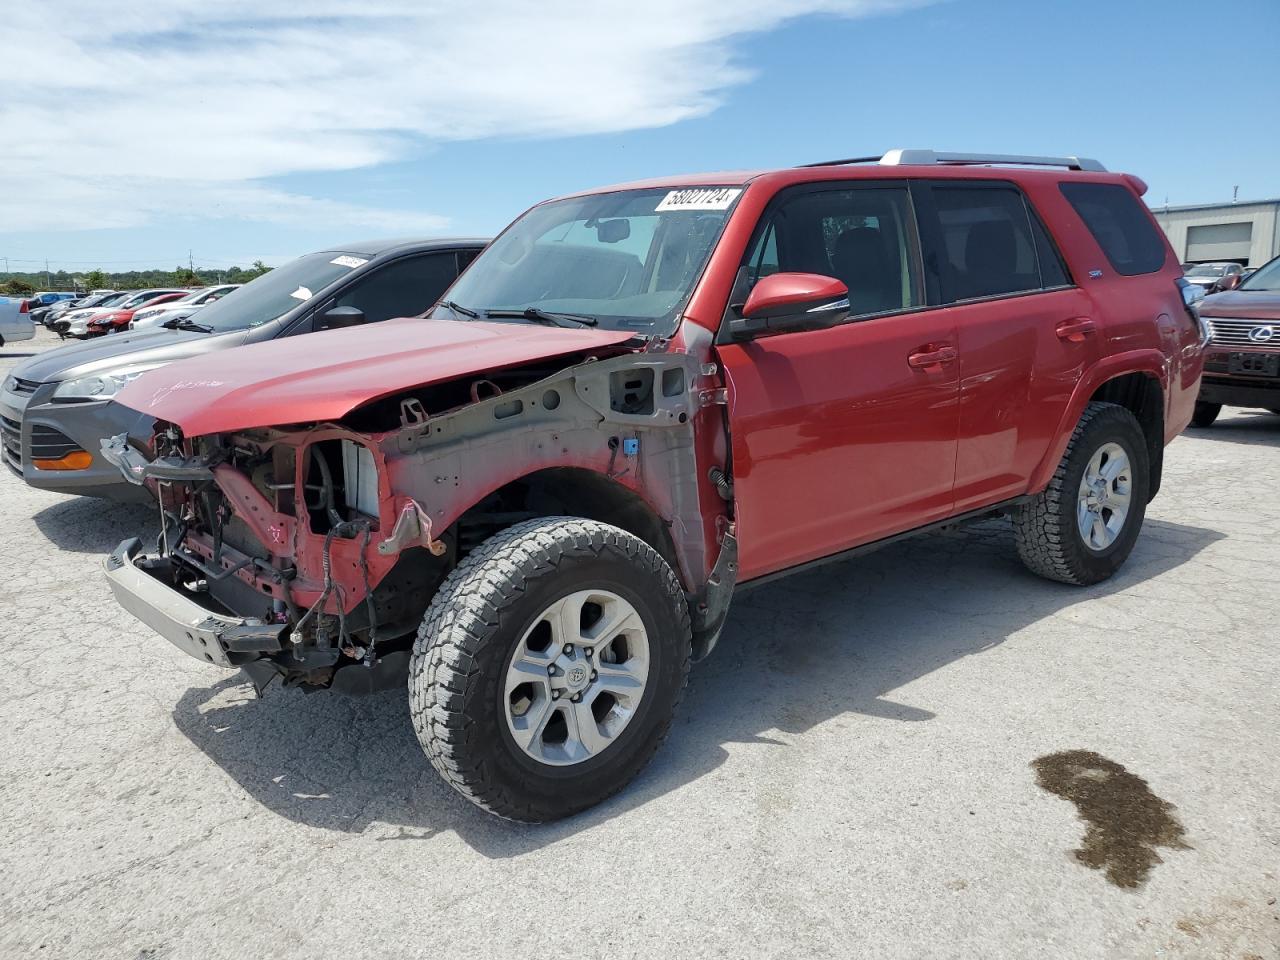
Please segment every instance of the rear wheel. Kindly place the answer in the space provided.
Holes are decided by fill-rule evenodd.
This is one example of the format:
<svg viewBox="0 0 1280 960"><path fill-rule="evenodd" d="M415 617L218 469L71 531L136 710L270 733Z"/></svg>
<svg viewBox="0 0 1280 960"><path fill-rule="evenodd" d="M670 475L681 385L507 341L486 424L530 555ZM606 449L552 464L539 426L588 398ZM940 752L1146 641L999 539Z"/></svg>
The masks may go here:
<svg viewBox="0 0 1280 960"><path fill-rule="evenodd" d="M1024 564L1037 575L1078 586L1097 583L1111 576L1125 562L1136 540L1143 521L1149 486L1149 470L1145 439L1137 420L1129 410L1114 404L1090 402L1074 430L1062 460L1047 488L1029 502L1014 509L1013 518L1017 549Z"/></svg>
<svg viewBox="0 0 1280 960"><path fill-rule="evenodd" d="M528 521L497 534L468 556L441 586L424 619L410 664L410 703L415 730L432 765L455 789L486 810L511 819L532 822L554 820L586 809L622 789L649 761L666 735L690 667L691 635L686 600L672 569L650 546L618 528L577 518L561 517Z"/></svg>
<svg viewBox="0 0 1280 960"><path fill-rule="evenodd" d="M1223 404L1197 401L1194 410L1191 422L1193 426L1202 428L1211 426L1219 415Z"/></svg>

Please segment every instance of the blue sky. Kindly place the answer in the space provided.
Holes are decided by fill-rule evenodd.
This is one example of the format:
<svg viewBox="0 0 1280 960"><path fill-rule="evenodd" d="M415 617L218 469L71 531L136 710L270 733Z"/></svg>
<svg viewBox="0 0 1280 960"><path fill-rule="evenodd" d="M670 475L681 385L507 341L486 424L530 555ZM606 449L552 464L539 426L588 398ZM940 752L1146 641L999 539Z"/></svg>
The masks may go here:
<svg viewBox="0 0 1280 960"><path fill-rule="evenodd" d="M1199 3L828 0L654 0L646 5L572 2L467 4L425 14L409 0L368 0L358 21L336 3L316 3L320 17L296 22L283 1L136 0L124 16L86 0L20 0L14 28L18 51L64 45L68 69L17 62L15 92L0 102L0 218L0 253L14 269L32 269L47 256L55 269L168 267L193 255L204 267L283 259L350 239L393 234L488 234L538 199L589 186L677 172L776 166L904 146L1019 153L1080 153L1145 178L1153 205L1222 200L1280 196L1280 126L1274 122L1280 3L1243 1L1227 8ZM40 132L70 125L70 132L54 139Z"/></svg>

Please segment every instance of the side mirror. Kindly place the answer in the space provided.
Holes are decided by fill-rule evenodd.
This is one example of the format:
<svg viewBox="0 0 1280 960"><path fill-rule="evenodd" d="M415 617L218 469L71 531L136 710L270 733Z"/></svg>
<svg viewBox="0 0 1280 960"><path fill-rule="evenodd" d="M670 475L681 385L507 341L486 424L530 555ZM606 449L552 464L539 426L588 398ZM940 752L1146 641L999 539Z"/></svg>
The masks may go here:
<svg viewBox="0 0 1280 960"><path fill-rule="evenodd" d="M819 274L783 272L761 278L754 286L741 310L742 318L731 320L729 333L736 340L777 333L827 328L846 318L850 311L849 290L841 280Z"/></svg>
<svg viewBox="0 0 1280 960"><path fill-rule="evenodd" d="M361 325L366 322L365 313L359 308L352 306L336 306L318 316L314 324L314 330L319 331L345 328Z"/></svg>

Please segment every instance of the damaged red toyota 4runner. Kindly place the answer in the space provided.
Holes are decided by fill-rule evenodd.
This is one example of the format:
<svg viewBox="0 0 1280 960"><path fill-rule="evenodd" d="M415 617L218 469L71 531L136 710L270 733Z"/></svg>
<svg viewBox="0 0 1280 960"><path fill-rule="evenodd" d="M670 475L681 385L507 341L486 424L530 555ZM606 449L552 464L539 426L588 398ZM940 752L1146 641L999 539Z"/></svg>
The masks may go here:
<svg viewBox="0 0 1280 960"><path fill-rule="evenodd" d="M578 812L617 792L649 761L667 732L691 662L712 652L735 590L922 531L1007 512L1022 561L1040 576L1082 586L1110 577L1129 555L1160 480L1163 448L1188 424L1199 388L1204 331L1182 294L1178 262L1140 200L1142 182L1078 158L998 157L897 150L882 157L760 173L680 177L593 191L533 206L483 252L428 316L268 343L168 365L127 385L117 400L141 413L138 430L103 443L127 477L154 489L165 522L154 553L126 540L105 563L118 602L197 660L245 670L253 682L360 692L407 680L412 721L431 764L467 798L502 817L539 822Z"/></svg>

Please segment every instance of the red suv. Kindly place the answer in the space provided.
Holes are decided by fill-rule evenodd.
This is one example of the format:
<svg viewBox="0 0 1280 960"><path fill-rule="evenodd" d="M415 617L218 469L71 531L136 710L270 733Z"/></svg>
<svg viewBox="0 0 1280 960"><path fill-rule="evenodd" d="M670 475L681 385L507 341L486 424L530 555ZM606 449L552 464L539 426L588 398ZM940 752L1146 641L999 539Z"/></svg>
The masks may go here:
<svg viewBox="0 0 1280 960"><path fill-rule="evenodd" d="M1127 558L1160 482L1163 449L1189 422L1199 388L1204 331L1183 298L1178 262L1142 202L1143 183L1082 159L901 152L767 172L678 177L592 191L538 204L514 222L454 284L425 320L398 321L245 347L144 373L117 397L142 415L136 433L104 441L104 452L131 481L152 486L167 524L153 555L127 540L105 562L118 601L186 653L214 665L243 668L254 682L358 692L408 680L412 719L429 760L463 795L500 816L536 822L578 812L624 787L665 737L690 666L715 646L736 587L859 553L895 538L1007 512L1022 561L1040 576L1081 586L1107 579Z"/></svg>

